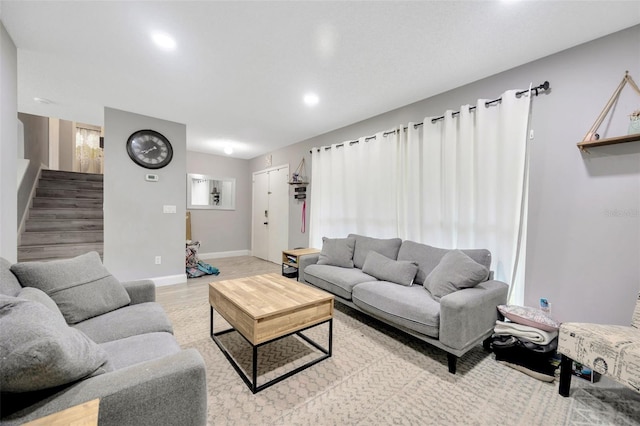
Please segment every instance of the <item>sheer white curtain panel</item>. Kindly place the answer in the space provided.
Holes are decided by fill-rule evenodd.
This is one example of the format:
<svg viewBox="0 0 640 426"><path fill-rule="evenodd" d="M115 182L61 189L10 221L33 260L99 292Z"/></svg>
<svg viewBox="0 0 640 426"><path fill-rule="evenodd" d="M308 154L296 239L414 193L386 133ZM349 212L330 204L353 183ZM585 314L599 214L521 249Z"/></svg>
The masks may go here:
<svg viewBox="0 0 640 426"><path fill-rule="evenodd" d="M444 248L486 248L492 253L495 278L510 284L510 303L523 303L524 249L526 234L526 171L527 136L530 101L528 93L517 97L515 89L504 93L501 102L487 105L487 100L478 100L475 109L466 104L457 112L447 110L442 119L425 118L421 126L409 122L405 132L401 126L392 134L377 134L375 140L365 142L363 137L357 144L344 143L342 147L321 148L312 153L312 171L310 244L315 247L322 247L322 237L344 237L349 233L358 233L379 238L398 237Z"/></svg>
<svg viewBox="0 0 640 426"><path fill-rule="evenodd" d="M78 172L91 173L103 173L103 150L100 146L100 132L96 130L76 127L76 138L75 153L73 165L73 170Z"/></svg>
<svg viewBox="0 0 640 426"><path fill-rule="evenodd" d="M375 235L386 238L397 237L397 156L398 144L396 135L379 133L373 138L360 138L357 143L346 142L312 150L312 164L310 228L310 246L322 247L322 236L336 238L345 237L350 233L357 233L365 235Z"/></svg>

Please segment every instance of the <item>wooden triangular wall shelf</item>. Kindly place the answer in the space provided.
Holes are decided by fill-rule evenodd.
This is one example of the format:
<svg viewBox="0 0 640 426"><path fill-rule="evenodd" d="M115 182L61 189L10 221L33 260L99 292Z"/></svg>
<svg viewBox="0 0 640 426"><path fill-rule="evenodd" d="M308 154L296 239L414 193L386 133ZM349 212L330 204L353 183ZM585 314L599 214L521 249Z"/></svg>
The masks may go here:
<svg viewBox="0 0 640 426"><path fill-rule="evenodd" d="M591 128L587 133L581 142L577 143L578 148L582 151L588 152L587 148L610 145L623 143L640 141L640 133L601 139L597 137L596 131L617 100L623 88L628 82L636 92L640 95L640 90L627 70L621 82L614 92L611 98Z"/></svg>

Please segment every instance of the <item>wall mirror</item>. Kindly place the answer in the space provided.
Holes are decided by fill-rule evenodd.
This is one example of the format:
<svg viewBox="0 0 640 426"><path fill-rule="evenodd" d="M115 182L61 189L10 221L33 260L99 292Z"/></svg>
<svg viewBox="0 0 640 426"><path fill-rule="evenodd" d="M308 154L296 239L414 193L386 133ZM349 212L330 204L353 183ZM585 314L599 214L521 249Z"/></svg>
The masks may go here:
<svg viewBox="0 0 640 426"><path fill-rule="evenodd" d="M235 210L236 186L236 182L235 178L221 178L198 174L190 174L187 175L187 209L206 209Z"/></svg>

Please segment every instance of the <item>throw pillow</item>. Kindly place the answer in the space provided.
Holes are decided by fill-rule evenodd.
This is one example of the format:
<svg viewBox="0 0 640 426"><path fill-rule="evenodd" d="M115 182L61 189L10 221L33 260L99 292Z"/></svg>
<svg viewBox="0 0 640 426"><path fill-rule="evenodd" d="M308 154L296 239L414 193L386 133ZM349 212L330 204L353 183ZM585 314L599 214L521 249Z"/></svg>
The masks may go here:
<svg viewBox="0 0 640 426"><path fill-rule="evenodd" d="M11 266L11 271L17 276L23 287L34 287L43 291L54 300L62 313L67 323L72 324L115 310L130 303L129 295L121 283L105 269L97 252L91 252L72 259L58 260L46 262L30 262L18 263Z"/></svg>
<svg viewBox="0 0 640 426"><path fill-rule="evenodd" d="M107 360L106 352L82 332L68 326L62 317L57 316L41 303L8 296L0 295L0 357L2 364L0 371L0 380L3 392L25 392L45 389L70 383L88 376L100 374L106 371L103 367Z"/></svg>
<svg viewBox="0 0 640 426"><path fill-rule="evenodd" d="M506 318L515 323L532 327L541 330L551 332L559 330L560 323L547 315L544 311L536 308L523 306L511 305L499 305L498 308L499 312Z"/></svg>
<svg viewBox="0 0 640 426"><path fill-rule="evenodd" d="M329 265L347 268L354 268L353 258L353 254L355 246L355 238L340 238L332 239L323 237L323 246L317 262L320 265Z"/></svg>
<svg viewBox="0 0 640 426"><path fill-rule="evenodd" d="M438 264L425 279L424 286L437 301L446 295L465 288L470 288L475 286L481 282L486 280L489 274L489 270L484 266L476 262L460 250L452 250L443 256Z"/></svg>
<svg viewBox="0 0 640 426"><path fill-rule="evenodd" d="M355 247L353 257L354 267L362 269L367 255L370 251L375 251L385 256L390 259L396 260L402 241L400 238L381 239L379 238L368 237L356 234L349 234L348 238L355 237Z"/></svg>
<svg viewBox="0 0 640 426"><path fill-rule="evenodd" d="M43 291L33 287L24 287L17 296L19 298L41 303L54 313L54 315L64 321L64 317L55 302L45 293Z"/></svg>
<svg viewBox="0 0 640 426"><path fill-rule="evenodd" d="M389 258L374 251L369 251L365 259L362 271L380 280L391 282L406 286L411 286L418 270L417 264L407 261L397 261Z"/></svg>

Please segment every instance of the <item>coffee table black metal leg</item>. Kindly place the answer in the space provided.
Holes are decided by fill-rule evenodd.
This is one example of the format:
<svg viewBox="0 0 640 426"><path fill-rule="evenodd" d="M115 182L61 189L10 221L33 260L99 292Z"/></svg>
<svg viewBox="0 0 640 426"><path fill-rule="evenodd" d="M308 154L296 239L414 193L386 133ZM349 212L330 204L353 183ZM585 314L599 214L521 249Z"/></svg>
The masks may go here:
<svg viewBox="0 0 640 426"><path fill-rule="evenodd" d="M257 374L258 350L258 346L254 345L252 345L253 351L253 360L252 371L253 377L252 392L255 394L257 391Z"/></svg>
<svg viewBox="0 0 640 426"><path fill-rule="evenodd" d="M210 336L245 383L254 394L287 378L331 356L332 354L332 339L333 319L328 319L329 326L328 347L326 349L303 334L301 332L307 329L315 327L323 323L313 325L297 332L291 333L261 344L254 345L246 339L252 347L252 377L249 378L227 350L217 336L227 333L237 331L233 328L231 328L214 333L214 308L210 306ZM296 334L325 354L323 356L258 386L257 382L258 348L261 346L294 334Z"/></svg>

